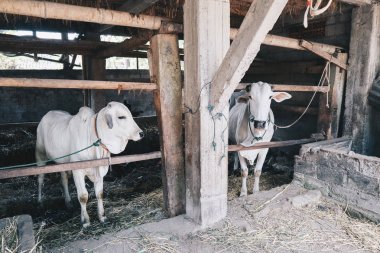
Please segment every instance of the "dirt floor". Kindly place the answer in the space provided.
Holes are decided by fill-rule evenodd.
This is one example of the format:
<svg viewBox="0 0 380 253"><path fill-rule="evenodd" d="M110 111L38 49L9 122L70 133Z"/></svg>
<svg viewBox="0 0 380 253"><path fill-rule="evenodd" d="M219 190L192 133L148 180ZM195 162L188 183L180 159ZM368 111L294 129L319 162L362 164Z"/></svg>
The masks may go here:
<svg viewBox="0 0 380 253"><path fill-rule="evenodd" d="M122 231L105 234L96 239L82 240L67 243L62 247L50 249L54 252L182 252L337 252L380 252L380 226L369 222L352 218L341 207L334 203L322 198L319 191L310 191L291 184L275 188L242 198L236 198L228 202L228 213L227 218L206 229L195 225L183 216L142 225Z"/></svg>
<svg viewBox="0 0 380 253"><path fill-rule="evenodd" d="M69 180L69 190L75 207L71 210L67 210L65 206L61 188L59 174L51 174L46 176L43 192L44 196L44 207L37 206L37 177L28 177L0 180L0 218L23 214L31 214L35 227L35 232L39 242L40 248L44 250L63 247L69 241L96 238L104 234L124 230L137 225L164 219L166 215L162 209L163 205L161 174L161 165L159 160L132 163L125 166L114 166L104 179L105 209L108 220L105 224L98 223L96 211L96 200L91 182L87 181L87 188L90 194L88 206L89 215L92 223L90 229L82 229L80 222L80 207L77 200L75 186L72 179ZM260 185L262 190L268 190L274 187L291 182L291 170L293 161L284 155L280 157L277 153L276 159L269 155L262 175ZM241 185L241 179L239 171L230 174L229 181L228 199L232 200L238 197ZM249 176L248 185L253 185L253 177Z"/></svg>

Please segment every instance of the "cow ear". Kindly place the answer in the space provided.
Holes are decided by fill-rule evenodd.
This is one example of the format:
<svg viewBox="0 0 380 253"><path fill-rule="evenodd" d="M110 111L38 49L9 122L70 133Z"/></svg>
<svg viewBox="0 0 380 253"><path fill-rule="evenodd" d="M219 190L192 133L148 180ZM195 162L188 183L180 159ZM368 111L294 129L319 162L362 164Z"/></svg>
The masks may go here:
<svg viewBox="0 0 380 253"><path fill-rule="evenodd" d="M249 97L247 96L241 96L237 98L236 101L238 103L248 103L249 99Z"/></svg>
<svg viewBox="0 0 380 253"><path fill-rule="evenodd" d="M248 93L249 92L251 91L251 84L250 84L246 86L245 89Z"/></svg>
<svg viewBox="0 0 380 253"><path fill-rule="evenodd" d="M112 129L113 127L113 123L112 116L110 114L106 113L105 116L106 122L109 128Z"/></svg>
<svg viewBox="0 0 380 253"><path fill-rule="evenodd" d="M291 98L292 97L289 93L285 92L274 92L272 96L272 100L273 99L277 102L279 103L283 101Z"/></svg>

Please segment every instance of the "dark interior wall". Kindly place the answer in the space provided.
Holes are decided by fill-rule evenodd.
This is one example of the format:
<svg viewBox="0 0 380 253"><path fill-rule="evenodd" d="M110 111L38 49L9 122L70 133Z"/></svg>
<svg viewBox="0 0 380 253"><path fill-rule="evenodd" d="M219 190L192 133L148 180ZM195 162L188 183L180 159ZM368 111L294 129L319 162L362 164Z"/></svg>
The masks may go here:
<svg viewBox="0 0 380 253"><path fill-rule="evenodd" d="M321 76L322 71L325 65L325 60L309 52L262 45L257 58L244 78L243 82L253 82L262 81L275 84L312 85L317 85ZM270 33L281 36L334 45L341 47L347 52L349 47L351 27L351 18L352 8L347 5L342 5L340 9L334 14L328 12L322 15L309 20L309 26L307 29L303 27L303 15L296 17L282 16L275 25L273 29ZM289 139L294 139L308 137L317 131L317 115L309 115L303 117L299 122L290 128L286 129L277 129L273 138L280 140ZM281 105L285 105L304 107L308 104L312 97L313 93L297 92L289 92L292 96L292 98L281 103ZM301 112L287 112L283 110L274 109L274 113L277 124L283 125L287 125L295 121L301 114ZM311 107L316 109L319 105L319 94L317 94L311 104Z"/></svg>
<svg viewBox="0 0 380 253"><path fill-rule="evenodd" d="M73 114L77 113L78 109L83 105L82 92L81 90L68 90L48 89L44 89L42 93L40 89L28 88L0 88L0 123L13 123L24 122L39 121L49 110L63 110Z"/></svg>
<svg viewBox="0 0 380 253"><path fill-rule="evenodd" d="M0 123L36 122L40 120L44 114L51 110L63 110L73 114L77 113L79 108L84 105L83 90L57 89L12 88L4 87L0 89ZM151 116L155 114L153 103L153 97L151 92L130 91L122 91L119 95L117 91L103 91L107 101L118 101L130 105L132 113L136 116ZM44 71L38 70L13 70L9 71L0 71L0 77L44 78L59 79L68 79L79 80L83 77L81 71L75 70L71 71L55 70ZM139 71L131 70L108 70L106 75L107 80L116 81L138 81L149 82L149 76L148 71L144 70Z"/></svg>

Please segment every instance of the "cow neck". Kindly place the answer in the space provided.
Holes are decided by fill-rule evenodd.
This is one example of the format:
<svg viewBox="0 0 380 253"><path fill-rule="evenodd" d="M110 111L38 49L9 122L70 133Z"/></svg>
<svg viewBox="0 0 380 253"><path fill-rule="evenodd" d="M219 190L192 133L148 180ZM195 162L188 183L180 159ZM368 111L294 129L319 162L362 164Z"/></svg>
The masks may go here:
<svg viewBox="0 0 380 253"><path fill-rule="evenodd" d="M103 149L104 150L108 153L110 153L110 152L106 146L101 142L101 138L99 136L97 128L97 124L98 112L95 117L94 123L94 127L95 133L97 140L99 140L99 144Z"/></svg>

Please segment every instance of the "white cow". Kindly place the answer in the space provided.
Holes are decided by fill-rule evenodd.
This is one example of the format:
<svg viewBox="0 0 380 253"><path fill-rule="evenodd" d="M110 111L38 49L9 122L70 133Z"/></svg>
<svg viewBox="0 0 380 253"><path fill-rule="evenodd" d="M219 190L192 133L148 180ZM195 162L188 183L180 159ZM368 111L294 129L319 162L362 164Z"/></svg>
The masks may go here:
<svg viewBox="0 0 380 253"><path fill-rule="evenodd" d="M84 151L56 161L58 163L63 163L104 158L110 158L110 153L115 154L121 153L126 147L129 140L138 141L145 135L135 122L128 108L123 104L116 102L110 102L107 106L95 114L93 110L87 107L82 107L77 114L73 116L66 112L60 111L50 111L43 117L37 128L36 159L38 165L45 165L44 161L69 154L89 146L101 138L101 145L92 147ZM85 184L85 175L94 183L95 192L98 203L98 216L100 221L104 222L106 218L104 214L103 199L103 178L108 171L108 166L101 166L92 168L77 170L72 171L75 184L77 191L77 196L81 206L81 221L84 227L89 226L90 220L86 208L86 204L88 200L88 193ZM71 206L71 201L68 189L67 172L61 172L61 182L64 190L65 200L67 207ZM38 202L42 204L42 189L44 174L40 174L38 180Z"/></svg>
<svg viewBox="0 0 380 253"><path fill-rule="evenodd" d="M230 109L229 128L229 138L233 143L242 145L247 147L255 145L257 143L270 141L274 132L274 118L272 110L270 108L271 100L273 99L277 102L281 102L292 97L291 95L285 92L272 92L270 84L259 82L247 86L247 91L245 95L241 96L236 100L236 104ZM234 170L237 170L239 160L242 172L242 184L240 196L247 196L247 191L246 181L247 179L248 173L247 160L251 166L257 158L256 164L254 170L254 175L255 179L253 189L254 193L259 191L259 180L265 159L268 152L268 147L267 149L238 151L235 155Z"/></svg>

